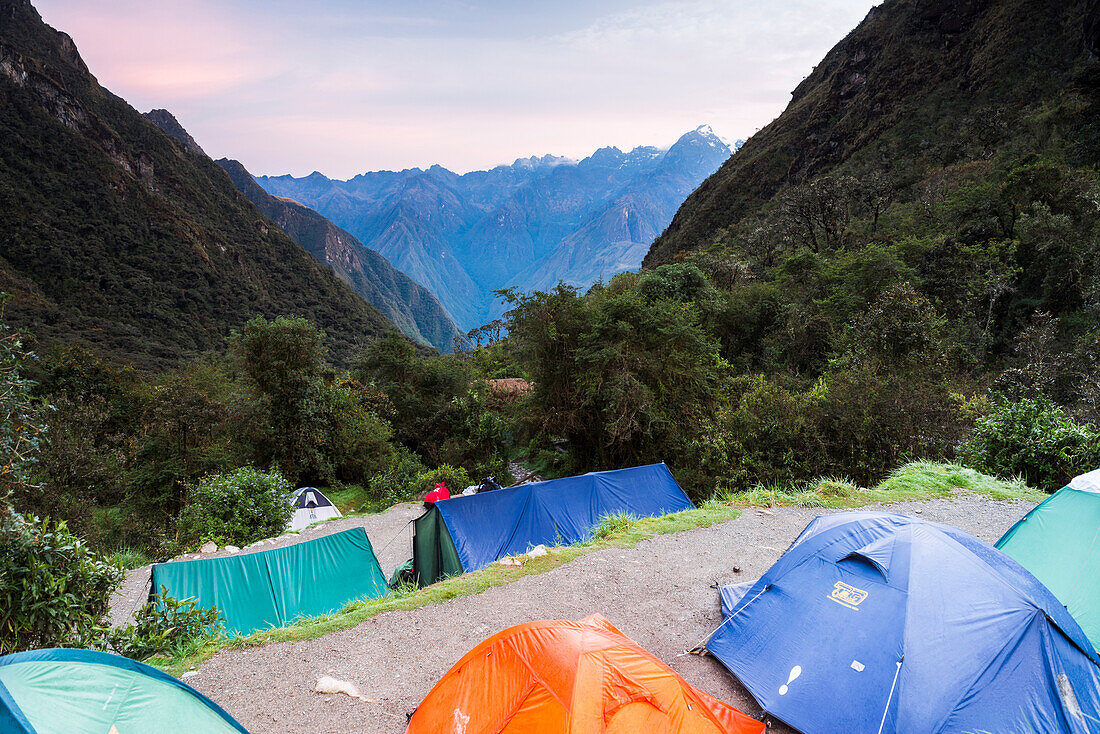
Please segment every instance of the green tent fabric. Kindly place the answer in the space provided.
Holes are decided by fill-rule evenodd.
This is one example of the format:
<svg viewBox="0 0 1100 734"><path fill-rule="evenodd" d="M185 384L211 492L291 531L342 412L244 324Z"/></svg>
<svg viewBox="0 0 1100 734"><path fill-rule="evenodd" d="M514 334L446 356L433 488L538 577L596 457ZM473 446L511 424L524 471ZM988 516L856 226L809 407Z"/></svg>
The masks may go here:
<svg viewBox="0 0 1100 734"><path fill-rule="evenodd" d="M414 552L413 567L416 571L418 584L427 585L448 577L462 574L464 570L453 541L439 510L433 502L425 514L415 520L414 531Z"/></svg>
<svg viewBox="0 0 1100 734"><path fill-rule="evenodd" d="M71 649L46 649L0 656L0 731L5 734L174 734L181 732L201 732L205 734L249 734L244 728L217 705L182 682L152 667L120 656L95 651Z"/></svg>
<svg viewBox="0 0 1100 734"><path fill-rule="evenodd" d="M1066 486L1036 507L1017 523L997 542L996 547L1021 564L1044 584L1070 612L1095 648L1100 651L1100 493L1076 490Z"/></svg>
<svg viewBox="0 0 1100 734"><path fill-rule="evenodd" d="M216 606L223 614L228 634L246 634L274 626L283 626L301 617L315 616L335 611L351 600L381 597L388 593L387 584L364 528L353 529L278 549L218 558L155 564L152 570L152 589L159 591L162 585L177 599L195 598L201 608Z"/></svg>

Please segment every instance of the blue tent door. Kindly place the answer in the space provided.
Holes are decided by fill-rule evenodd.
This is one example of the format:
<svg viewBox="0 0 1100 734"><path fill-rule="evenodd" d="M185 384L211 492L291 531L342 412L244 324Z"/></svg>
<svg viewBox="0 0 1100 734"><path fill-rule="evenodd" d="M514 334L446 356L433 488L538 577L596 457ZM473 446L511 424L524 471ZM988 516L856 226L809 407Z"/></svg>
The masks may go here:
<svg viewBox="0 0 1100 734"><path fill-rule="evenodd" d="M835 564L813 555L759 596L756 588L744 597L745 606L707 644L711 652L719 655L752 692L766 712L782 703L784 722L797 729L876 734L886 714L882 732L892 732L897 704L896 690L890 699L903 649L901 617L906 614L906 592L888 584L879 569L863 557L853 557ZM806 615L788 616L791 598L810 596L830 600ZM772 663L765 668L738 666L739 660L759 660L762 654ZM757 633L746 637L736 631L740 624L751 625ZM836 693L827 702L819 698L821 689ZM761 634L762 624L771 628Z"/></svg>

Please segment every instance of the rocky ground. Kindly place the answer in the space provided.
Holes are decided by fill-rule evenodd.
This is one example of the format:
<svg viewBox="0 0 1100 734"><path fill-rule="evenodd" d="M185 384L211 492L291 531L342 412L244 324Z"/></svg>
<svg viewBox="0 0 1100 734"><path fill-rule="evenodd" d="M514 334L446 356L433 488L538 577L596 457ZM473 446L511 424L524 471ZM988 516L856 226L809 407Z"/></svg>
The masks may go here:
<svg viewBox="0 0 1100 734"><path fill-rule="evenodd" d="M187 681L224 707L254 734L289 731L391 733L402 732L408 715L439 678L462 655L486 637L515 624L538 619L579 618L597 612L665 662L695 686L756 716L761 712L744 690L713 658L685 654L721 622L714 585L759 578L819 510L795 508L746 509L738 519L716 526L656 537L628 550L610 549L593 552L555 570L430 607L379 615L349 630L307 641L220 652ZM992 543L1033 505L1021 502L995 502L971 495L958 495L954 499L907 503L882 508L954 525ZM311 692L317 678L328 675L354 684L370 703L342 695ZM387 570L408 555L408 541L399 539L403 550L380 552ZM401 516L415 517L415 508L398 508L383 523L389 532ZM368 527L373 542L381 546L387 537ZM345 521L365 523L369 517Z"/></svg>

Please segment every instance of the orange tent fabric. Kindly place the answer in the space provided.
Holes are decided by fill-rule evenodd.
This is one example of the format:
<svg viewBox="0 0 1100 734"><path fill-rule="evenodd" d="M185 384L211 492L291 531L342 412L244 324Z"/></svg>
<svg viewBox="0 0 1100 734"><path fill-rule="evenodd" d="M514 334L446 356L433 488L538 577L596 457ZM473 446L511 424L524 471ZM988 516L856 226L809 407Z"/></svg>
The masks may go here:
<svg viewBox="0 0 1100 734"><path fill-rule="evenodd" d="M407 734L710 734L760 734L766 730L764 724L692 687L663 663L628 638L598 614L576 622L555 620L528 623L507 629L482 642L456 663L429 693L408 722Z"/></svg>

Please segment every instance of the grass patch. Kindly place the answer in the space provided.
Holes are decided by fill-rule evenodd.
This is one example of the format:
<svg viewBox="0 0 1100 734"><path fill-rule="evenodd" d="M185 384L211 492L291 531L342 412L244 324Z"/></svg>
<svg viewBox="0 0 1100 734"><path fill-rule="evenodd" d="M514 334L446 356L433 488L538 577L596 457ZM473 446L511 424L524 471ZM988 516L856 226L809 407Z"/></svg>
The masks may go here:
<svg viewBox="0 0 1100 734"><path fill-rule="evenodd" d="M333 488L321 490L330 501L345 515L373 511L372 503L367 488L361 485L345 485L340 488Z"/></svg>
<svg viewBox="0 0 1100 734"><path fill-rule="evenodd" d="M129 548L121 548L109 553L108 560L116 564L120 565L127 570L130 570L151 564L154 561L142 551L137 549Z"/></svg>
<svg viewBox="0 0 1100 734"><path fill-rule="evenodd" d="M1038 502L1045 498L1046 494L1027 485L1020 479L1003 480L954 464L918 461L901 466L874 488L860 488L846 478L825 478L793 486L760 486L746 491L722 495L723 499L736 505L753 506L792 506L840 509L871 505L924 500L949 497L957 490L967 491L996 500L1018 499Z"/></svg>
<svg viewBox="0 0 1100 734"><path fill-rule="evenodd" d="M510 583L525 576L547 572L592 551L607 548L631 548L641 541L658 535L709 526L736 518L741 511L719 500L711 500L694 509L657 518L634 519L624 515L606 518L590 540L574 545L553 547L547 556L528 558L523 566L505 566L493 564L479 571L460 575L421 589L404 587L381 599L349 602L337 613L302 620L287 626L240 637L212 636L193 647L171 656L157 656L145 661L175 676L201 664L220 650L261 646L269 643L307 640L351 628L375 615L391 611L410 610L481 592L492 587Z"/></svg>

